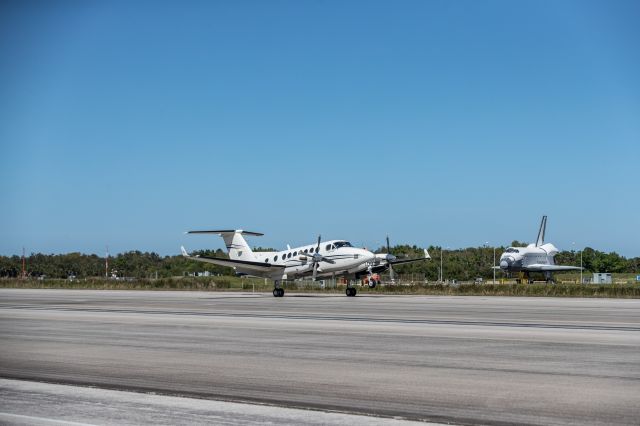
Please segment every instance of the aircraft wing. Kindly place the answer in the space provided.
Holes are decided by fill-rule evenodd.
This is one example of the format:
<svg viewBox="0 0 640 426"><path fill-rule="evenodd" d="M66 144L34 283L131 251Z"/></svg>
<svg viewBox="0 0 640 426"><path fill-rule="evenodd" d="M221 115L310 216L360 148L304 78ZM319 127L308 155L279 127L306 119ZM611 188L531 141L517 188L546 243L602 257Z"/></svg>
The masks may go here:
<svg viewBox="0 0 640 426"><path fill-rule="evenodd" d="M285 269L285 265L278 265L261 262L234 260L225 258L221 258L201 256L190 256L183 247L181 248L183 257L193 260L203 262L234 268L241 268L242 270L258 272L266 272L281 271Z"/></svg>
<svg viewBox="0 0 640 426"><path fill-rule="evenodd" d="M580 270L584 268L573 266L557 265L539 264L526 265L525 269L530 271L534 271L546 272L544 271L553 272L565 271L576 270Z"/></svg>
<svg viewBox="0 0 640 426"><path fill-rule="evenodd" d="M424 249L424 257L419 258L405 259L395 260L391 261L387 261L388 264L395 265L420 261L431 259L430 255L426 249Z"/></svg>

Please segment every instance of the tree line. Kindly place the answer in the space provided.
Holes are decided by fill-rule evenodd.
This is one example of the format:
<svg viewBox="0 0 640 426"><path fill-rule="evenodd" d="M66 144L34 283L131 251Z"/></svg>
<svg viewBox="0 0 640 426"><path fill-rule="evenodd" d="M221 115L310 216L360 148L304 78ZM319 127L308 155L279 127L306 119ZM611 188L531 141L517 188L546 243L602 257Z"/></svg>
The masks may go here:
<svg viewBox="0 0 640 426"><path fill-rule="evenodd" d="M25 258L26 272L29 277L65 278L72 277L80 278L113 276L135 278L164 278L197 274L207 272L214 275L233 275L234 271L230 268L189 260L181 256L162 256L153 252L130 251L109 257L107 270L107 260L94 254L71 253L63 254L51 254L33 253ZM478 277L487 279L493 277L493 247L476 247L452 250L443 249L438 246L429 246L432 261L418 262L396 267L395 271L400 274L409 274L435 281L439 275L441 255L444 279L472 280ZM614 252L607 253L588 247L581 251L562 251L555 256L556 263L576 266L580 266L580 254L585 272L640 273L640 257L626 258ZM0 256L0 277L19 277L22 273L22 256L13 256ZM391 253L400 258L423 257L422 249L416 246L397 245L391 248ZM194 254L203 256L228 257L226 253L219 249L195 251ZM498 247L495 252L497 262L505 247ZM382 247L374 252L379 253L386 252L386 248ZM524 245L514 240L513 246ZM256 250L267 251L272 249L256 248Z"/></svg>

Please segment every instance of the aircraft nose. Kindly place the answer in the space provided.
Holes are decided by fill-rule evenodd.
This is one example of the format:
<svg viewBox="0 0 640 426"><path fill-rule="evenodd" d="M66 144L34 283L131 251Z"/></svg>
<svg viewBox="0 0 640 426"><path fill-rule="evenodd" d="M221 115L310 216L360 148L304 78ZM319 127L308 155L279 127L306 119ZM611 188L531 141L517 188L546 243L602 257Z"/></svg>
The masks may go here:
<svg viewBox="0 0 640 426"><path fill-rule="evenodd" d="M375 254L369 250L361 249L359 254L362 258L367 260L368 261L372 261L374 258L375 260Z"/></svg>
<svg viewBox="0 0 640 426"><path fill-rule="evenodd" d="M508 269L511 263L509 258L504 258L506 259L501 259L500 264L500 268L503 269Z"/></svg>

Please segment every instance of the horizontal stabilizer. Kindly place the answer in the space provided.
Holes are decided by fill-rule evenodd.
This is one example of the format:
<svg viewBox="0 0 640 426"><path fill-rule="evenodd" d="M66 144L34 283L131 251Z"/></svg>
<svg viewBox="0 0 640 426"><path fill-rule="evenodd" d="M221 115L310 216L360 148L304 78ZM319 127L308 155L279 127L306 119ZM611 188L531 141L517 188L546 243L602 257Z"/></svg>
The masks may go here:
<svg viewBox="0 0 640 426"><path fill-rule="evenodd" d="M186 234L215 234L219 235L239 233L245 235L257 236L261 236L265 235L262 233L240 230L197 230L195 231L187 231Z"/></svg>

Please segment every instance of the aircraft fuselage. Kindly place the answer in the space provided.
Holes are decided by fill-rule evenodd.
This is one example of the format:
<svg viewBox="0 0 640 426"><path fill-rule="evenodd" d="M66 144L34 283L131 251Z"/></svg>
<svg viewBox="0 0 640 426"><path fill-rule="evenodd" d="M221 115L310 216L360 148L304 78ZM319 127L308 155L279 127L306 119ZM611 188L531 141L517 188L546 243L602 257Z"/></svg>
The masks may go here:
<svg viewBox="0 0 640 426"><path fill-rule="evenodd" d="M366 263L373 262L375 255L368 250L354 247L348 242L343 240L330 240L322 243L318 252L325 258L332 260L334 263L322 261L318 264L317 277L321 278L335 275L355 274L366 269ZM272 272L264 274L273 279L294 279L310 275L313 271L313 256L317 247L313 245L308 245L277 252L253 252L255 261L267 264L281 265L285 266L284 270L276 275ZM256 275L255 271L245 270L239 265L235 271L252 275Z"/></svg>

